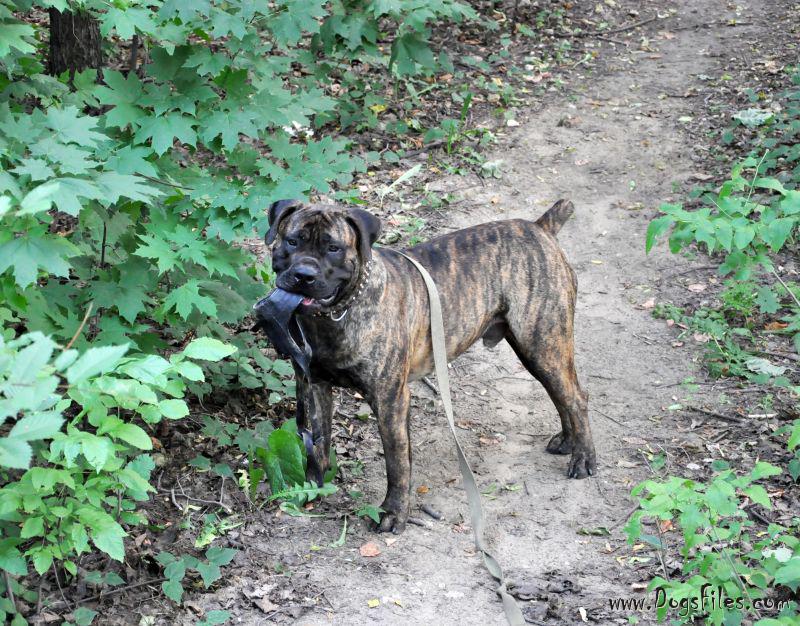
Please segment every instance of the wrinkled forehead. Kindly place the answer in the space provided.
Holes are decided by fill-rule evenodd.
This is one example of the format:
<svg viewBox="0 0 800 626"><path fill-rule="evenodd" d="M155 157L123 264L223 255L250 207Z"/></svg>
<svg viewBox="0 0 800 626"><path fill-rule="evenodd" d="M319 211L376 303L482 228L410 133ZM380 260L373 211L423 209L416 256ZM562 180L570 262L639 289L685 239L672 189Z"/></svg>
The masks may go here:
<svg viewBox="0 0 800 626"><path fill-rule="evenodd" d="M346 212L335 207L308 206L296 211L287 222L284 233L290 234L304 233L309 239L323 241L332 240L349 244L356 244L356 235L346 216Z"/></svg>

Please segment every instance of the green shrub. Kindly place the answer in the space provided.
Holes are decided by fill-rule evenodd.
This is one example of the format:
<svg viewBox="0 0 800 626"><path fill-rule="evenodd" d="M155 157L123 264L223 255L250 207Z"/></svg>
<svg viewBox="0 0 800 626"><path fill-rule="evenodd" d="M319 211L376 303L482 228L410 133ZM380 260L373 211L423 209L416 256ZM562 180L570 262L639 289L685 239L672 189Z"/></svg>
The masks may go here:
<svg viewBox="0 0 800 626"><path fill-rule="evenodd" d="M73 576L77 574L76 557L95 548L122 562L124 555L125 526L145 522L135 503L146 500L154 489L149 482L155 463L147 452L154 447L148 430L163 419L178 420L190 414L184 398L187 381L203 381L203 371L196 361L218 361L232 354L236 349L212 338L197 338L168 359L155 355L126 356L129 346L104 346L83 351L59 348L53 340L35 331L8 342L0 338L0 406L2 422L13 421L13 425L0 440L0 537L0 568L15 576L26 576L29 565L41 576L56 562Z"/></svg>

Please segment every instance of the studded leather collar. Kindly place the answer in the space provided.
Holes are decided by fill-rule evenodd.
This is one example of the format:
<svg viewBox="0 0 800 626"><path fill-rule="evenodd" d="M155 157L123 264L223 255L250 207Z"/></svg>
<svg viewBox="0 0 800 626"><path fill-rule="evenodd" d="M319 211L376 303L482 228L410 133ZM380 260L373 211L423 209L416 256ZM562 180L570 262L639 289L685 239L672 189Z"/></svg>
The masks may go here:
<svg viewBox="0 0 800 626"><path fill-rule="evenodd" d="M336 322L343 320L352 304L361 294L368 281L372 267L372 259L366 265L358 284L350 296L347 300L326 311L319 311L315 313L315 317L327 317Z"/></svg>

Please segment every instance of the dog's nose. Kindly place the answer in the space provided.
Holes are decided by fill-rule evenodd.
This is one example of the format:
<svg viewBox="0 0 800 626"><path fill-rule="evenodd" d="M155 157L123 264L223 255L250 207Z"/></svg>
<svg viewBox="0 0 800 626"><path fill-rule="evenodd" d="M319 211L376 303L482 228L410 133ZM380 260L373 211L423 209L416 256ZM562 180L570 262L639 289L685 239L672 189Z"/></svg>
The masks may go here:
<svg viewBox="0 0 800 626"><path fill-rule="evenodd" d="M298 283L309 285L313 284L317 278L318 272L315 268L307 266L300 266L293 269L293 274Z"/></svg>

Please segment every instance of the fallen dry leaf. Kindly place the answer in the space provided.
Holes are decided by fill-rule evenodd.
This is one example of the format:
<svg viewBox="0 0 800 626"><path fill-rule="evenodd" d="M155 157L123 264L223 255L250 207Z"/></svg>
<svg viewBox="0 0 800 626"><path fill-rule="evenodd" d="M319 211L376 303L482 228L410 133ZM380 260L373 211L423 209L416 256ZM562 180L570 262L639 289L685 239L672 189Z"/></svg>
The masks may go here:
<svg viewBox="0 0 800 626"><path fill-rule="evenodd" d="M426 485L422 485L417 488L417 493L420 494L424 494L429 492L429 489Z"/></svg>
<svg viewBox="0 0 800 626"><path fill-rule="evenodd" d="M655 307L655 298L650 298L641 305L643 309L651 309Z"/></svg>
<svg viewBox="0 0 800 626"><path fill-rule="evenodd" d="M674 529L674 526L672 520L667 519L669 520L663 520L659 522L659 527L662 533L663 532L667 532Z"/></svg>
<svg viewBox="0 0 800 626"><path fill-rule="evenodd" d="M706 343L711 339L710 335L701 333L695 333L693 336L694 340L698 343Z"/></svg>
<svg viewBox="0 0 800 626"><path fill-rule="evenodd" d="M371 541L364 544L359 548L359 552L362 557L370 558L375 557L381 554L379 546L374 542Z"/></svg>
<svg viewBox="0 0 800 626"><path fill-rule="evenodd" d="M385 539L385 542L387 546L388 547L392 546L398 539L398 537L389 537Z"/></svg>
<svg viewBox="0 0 800 626"><path fill-rule="evenodd" d="M376 608L381 605L380 604L380 600L376 598L372 598L374 599L369 599L367 602L368 607L371 608Z"/></svg>
<svg viewBox="0 0 800 626"><path fill-rule="evenodd" d="M764 330L771 331L781 330L787 328L788 324L783 322L773 321L768 323L764 326Z"/></svg>
<svg viewBox="0 0 800 626"><path fill-rule="evenodd" d="M687 286L687 289L692 292L697 293L703 292L708 287L704 284L696 283L695 284L691 284Z"/></svg>

